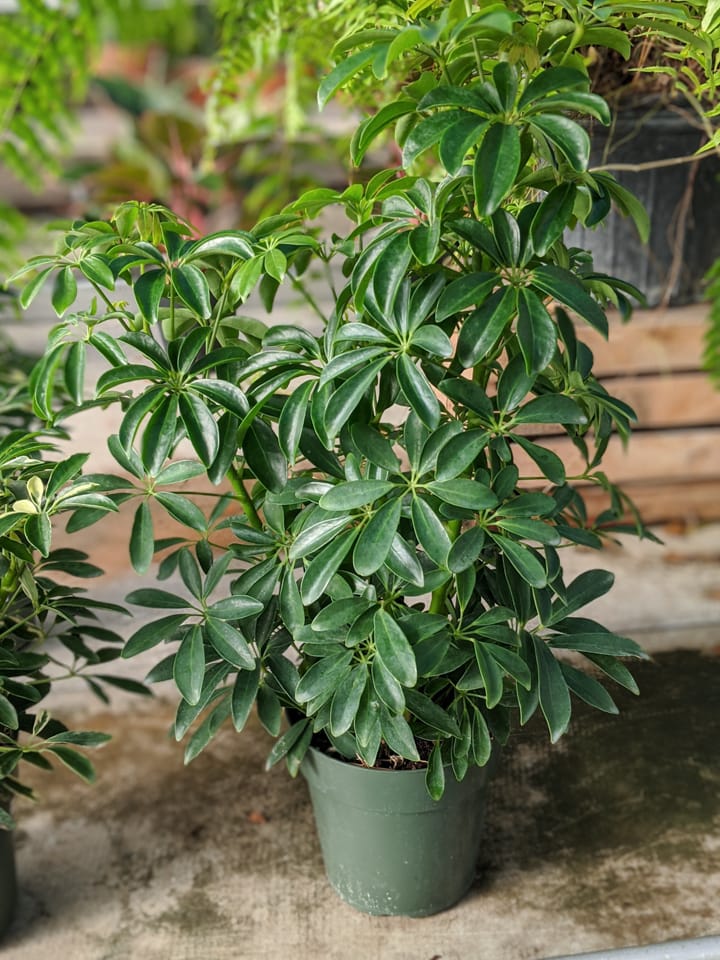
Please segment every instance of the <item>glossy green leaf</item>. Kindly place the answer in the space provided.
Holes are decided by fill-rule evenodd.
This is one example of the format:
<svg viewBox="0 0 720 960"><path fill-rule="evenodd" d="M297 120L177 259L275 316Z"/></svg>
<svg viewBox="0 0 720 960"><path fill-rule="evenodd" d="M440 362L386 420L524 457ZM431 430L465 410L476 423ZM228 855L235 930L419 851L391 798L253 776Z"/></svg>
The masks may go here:
<svg viewBox="0 0 720 960"><path fill-rule="evenodd" d="M445 788L445 773L440 745L436 743L429 757L425 780L426 788L431 798L436 801L439 801L443 795Z"/></svg>
<svg viewBox="0 0 720 960"><path fill-rule="evenodd" d="M513 435L513 439L528 455L536 464L550 482L559 486L566 482L566 472L563 462L559 456L550 450L532 442L521 436Z"/></svg>
<svg viewBox="0 0 720 960"><path fill-rule="evenodd" d="M292 561L302 558L318 550L334 539L349 524L349 518L345 516L331 518L305 526L292 543L288 552L288 558Z"/></svg>
<svg viewBox="0 0 720 960"><path fill-rule="evenodd" d="M353 480L345 482L338 483L321 496L319 504L322 509L328 511L349 511L375 502L380 499L395 488L395 484L386 480Z"/></svg>
<svg viewBox="0 0 720 960"><path fill-rule="evenodd" d="M467 115L460 110L451 110L436 113L419 121L411 130L403 145L402 164L407 169L423 153L440 142L446 132L456 124L467 119ZM471 118L476 125L480 118Z"/></svg>
<svg viewBox="0 0 720 960"><path fill-rule="evenodd" d="M571 397L560 394L545 394L531 400L514 413L514 423L549 423L572 424L583 424L587 422L587 417L579 406Z"/></svg>
<svg viewBox="0 0 720 960"><path fill-rule="evenodd" d="M397 576L420 588L424 585L424 576L422 567L417 558L416 554L406 540L398 534L394 539L385 562L389 569Z"/></svg>
<svg viewBox="0 0 720 960"><path fill-rule="evenodd" d="M36 549L43 557L47 557L51 549L52 530L50 518L46 513L42 512L28 516L25 524L24 531L25 536L30 545Z"/></svg>
<svg viewBox="0 0 720 960"><path fill-rule="evenodd" d="M490 535L512 566L529 585L538 589L545 587L547 583L547 574L539 560L527 549L511 539L492 532Z"/></svg>
<svg viewBox="0 0 720 960"><path fill-rule="evenodd" d="M584 653L617 656L629 656L644 659L648 656L637 643L629 638L619 636L607 631L601 631L594 633L580 633L558 634L547 638L550 645L554 648L572 650Z"/></svg>
<svg viewBox="0 0 720 960"><path fill-rule="evenodd" d="M477 152L473 170L474 184L477 206L481 215L490 215L496 210L511 191L520 168L521 156L521 146L519 129L513 125L502 123L495 123L487 131Z"/></svg>
<svg viewBox="0 0 720 960"><path fill-rule="evenodd" d="M306 381L295 388L284 403L282 411L278 420L278 441L282 451L289 462L294 463L298 453L310 396L314 388L313 381Z"/></svg>
<svg viewBox="0 0 720 960"><path fill-rule="evenodd" d="M392 752L410 760L419 760L420 758L412 731L408 723L401 714L392 714L384 712L381 719L382 736Z"/></svg>
<svg viewBox="0 0 720 960"><path fill-rule="evenodd" d="M540 114L533 114L531 128L539 131L576 171L583 172L587 169L590 156L590 140L588 134L578 123L562 115Z"/></svg>
<svg viewBox="0 0 720 960"><path fill-rule="evenodd" d="M333 437L337 436L363 397L375 382L380 372L389 361L390 356L384 356L370 363L366 368L355 373L330 396L325 413L325 426L328 436Z"/></svg>
<svg viewBox="0 0 720 960"><path fill-rule="evenodd" d="M242 634L228 623L215 617L208 616L203 626L204 637L214 649L225 661L233 666L242 670L253 670L255 666L255 658Z"/></svg>
<svg viewBox="0 0 720 960"><path fill-rule="evenodd" d="M234 415L241 420L249 413L250 407L247 398L241 389L235 384L224 380L214 379L197 379L192 382L192 390L203 395Z"/></svg>
<svg viewBox="0 0 720 960"><path fill-rule="evenodd" d="M581 573L565 588L564 602L558 601L553 610L552 618L548 621L548 625L555 623L572 614L610 591L614 583L615 578L613 573L600 569L591 569Z"/></svg>
<svg viewBox="0 0 720 960"><path fill-rule="evenodd" d="M361 699L368 681L368 668L363 664L357 664L343 679L338 686L332 700L330 715L330 731L335 736L340 736L350 730L355 720Z"/></svg>
<svg viewBox="0 0 720 960"><path fill-rule="evenodd" d="M442 455L438 461L436 475L437 481L447 481L455 478L473 464L489 442L489 435L486 431L478 429L469 429L451 438L442 450Z"/></svg>
<svg viewBox="0 0 720 960"><path fill-rule="evenodd" d="M276 741L267 758L265 766L266 770L268 770L286 756L290 751L294 747L307 731L310 725L307 717L295 723Z"/></svg>
<svg viewBox="0 0 720 960"><path fill-rule="evenodd" d="M174 661L173 676L178 689L184 699L191 705L196 704L199 700L201 695L205 670L205 658L202 631L198 625L193 625L187 632L179 647Z"/></svg>
<svg viewBox="0 0 720 960"><path fill-rule="evenodd" d="M517 301L517 294L514 287L504 286L489 296L480 307L467 317L460 328L458 339L457 355L460 362L466 368L473 366L488 355L495 346L515 314Z"/></svg>
<svg viewBox="0 0 720 960"><path fill-rule="evenodd" d="M159 491L154 495L157 502L177 521L200 533L206 533L208 523L201 509L194 503L181 494L165 491Z"/></svg>
<svg viewBox="0 0 720 960"><path fill-rule="evenodd" d="M260 665L258 661L251 670L242 670L238 672L234 686L231 701L231 713L235 730L239 733L243 729L248 719L258 692L260 677Z"/></svg>
<svg viewBox="0 0 720 960"><path fill-rule="evenodd" d="M501 517L496 520L496 525L503 531L511 533L516 537L549 545L557 545L561 541L556 526L542 521L522 518L512 519Z"/></svg>
<svg viewBox="0 0 720 960"><path fill-rule="evenodd" d="M282 492L287 482L288 465L277 438L271 427L258 418L250 425L244 439L242 449L247 465L258 480L269 490L274 493Z"/></svg>
<svg viewBox="0 0 720 960"><path fill-rule="evenodd" d="M165 395L152 414L143 432L141 442L141 455L143 463L148 473L152 476L157 474L163 467L174 445L177 427L178 401L175 395Z"/></svg>
<svg viewBox="0 0 720 960"><path fill-rule="evenodd" d="M598 681L569 664L562 662L560 664L564 679L570 691L586 703L598 710L615 715L619 713L617 706L608 692Z"/></svg>
<svg viewBox="0 0 720 960"><path fill-rule="evenodd" d="M21 307L25 310L29 307L39 293L48 278L55 268L52 266L48 266L38 272L22 289L18 298Z"/></svg>
<svg viewBox="0 0 720 960"><path fill-rule="evenodd" d="M66 265L57 272L53 286L51 301L53 308L60 318L75 301L77 294L77 283L72 268Z"/></svg>
<svg viewBox="0 0 720 960"><path fill-rule="evenodd" d="M189 392L179 394L178 400L180 417L186 430L189 439L195 451L202 462L206 467L210 466L216 458L219 447L219 434L216 420L207 406L198 396Z"/></svg>
<svg viewBox="0 0 720 960"><path fill-rule="evenodd" d="M154 553L154 536L152 515L147 500L143 500L136 509L131 530L129 546L130 559L134 570L138 573L145 573L151 565Z"/></svg>
<svg viewBox="0 0 720 960"><path fill-rule="evenodd" d="M171 280L173 288L179 297L191 311L202 319L208 319L211 315L212 311L208 281L200 269L193 264L186 263L181 266L175 267L171 270Z"/></svg>
<svg viewBox="0 0 720 960"><path fill-rule="evenodd" d="M251 596L243 594L235 594L216 601L209 605L207 609L208 615L219 620L228 621L245 619L259 615L264 609L263 604L257 599Z"/></svg>
<svg viewBox="0 0 720 960"><path fill-rule="evenodd" d="M409 234L406 230L395 235L376 260L372 283L375 300L382 314L386 316L391 313L401 284L407 275L408 268L412 259L412 253L409 243Z"/></svg>
<svg viewBox="0 0 720 960"><path fill-rule="evenodd" d="M440 418L440 407L436 396L427 379L421 370L410 358L407 354L403 353L398 356L396 363L396 373L398 381L408 404L418 417L428 428L433 429L438 425Z"/></svg>
<svg viewBox="0 0 720 960"><path fill-rule="evenodd" d="M397 472L401 466L399 458L393 449L392 443L375 428L365 424L356 423L351 426L351 434L353 442L361 454L371 463L391 472Z"/></svg>
<svg viewBox="0 0 720 960"><path fill-rule="evenodd" d="M52 746L47 749L54 756L65 766L88 783L94 782L95 778L95 772L91 762L84 755L69 747L63 746Z"/></svg>
<svg viewBox="0 0 720 960"><path fill-rule="evenodd" d="M544 641L536 636L532 637L537 666L539 702L549 730L552 744L556 742L566 731L570 722L571 708L569 692L560 665Z"/></svg>
<svg viewBox="0 0 720 960"><path fill-rule="evenodd" d="M454 573L460 573L473 565L480 555L485 544L486 537L483 528L473 526L464 531L452 544L447 560L447 566Z"/></svg>
<svg viewBox="0 0 720 960"><path fill-rule="evenodd" d="M7 697L0 691L0 725L12 730L18 730L18 717L16 709Z"/></svg>
<svg viewBox="0 0 720 960"><path fill-rule="evenodd" d="M379 608L374 615L374 636L376 651L384 665L396 680L402 685L408 687L414 686L417 680L417 670L414 654L409 642L401 627L393 617L383 609Z"/></svg>
<svg viewBox="0 0 720 960"><path fill-rule="evenodd" d="M474 511L480 511L497 506L497 498L490 488L476 481L460 478L462 479L441 480L431 481L424 486L444 502L455 506Z"/></svg>
<svg viewBox="0 0 720 960"><path fill-rule="evenodd" d="M444 566L451 546L450 539L441 520L430 505L423 498L417 497L412 499L411 515L414 531L419 543L431 559L439 566Z"/></svg>
<svg viewBox="0 0 720 960"><path fill-rule="evenodd" d="M344 59L323 79L318 88L318 104L321 109L333 94L353 76L374 59L378 51L378 46L374 45L358 52Z"/></svg>
<svg viewBox="0 0 720 960"><path fill-rule="evenodd" d="M447 285L439 299L436 311L436 320L439 322L463 310L472 305L478 306L482 304L497 284L498 280L496 274L485 272L478 272L462 276Z"/></svg>
<svg viewBox="0 0 720 960"><path fill-rule="evenodd" d="M444 709L431 698L415 689L405 689L404 694L408 710L424 724L446 736L460 736L460 730L455 719Z"/></svg>
<svg viewBox="0 0 720 960"><path fill-rule="evenodd" d="M518 106L522 108L559 91L571 89L587 89L588 79L586 74L573 68L556 66L547 68L537 73L526 86L520 98Z"/></svg>
<svg viewBox="0 0 720 960"><path fill-rule="evenodd" d="M379 700L391 711L396 714L401 714L405 707L405 700L403 688L386 666L381 658L377 657L372 661L371 670L372 686Z"/></svg>
<svg viewBox="0 0 720 960"><path fill-rule="evenodd" d="M143 626L129 637L122 648L121 654L122 658L129 658L154 647L161 643L175 639L179 629L186 619L186 614L174 614L161 618Z"/></svg>
<svg viewBox="0 0 720 960"><path fill-rule="evenodd" d="M441 137L439 149L439 156L441 162L449 174L457 174L461 168L469 151L479 143L488 126L488 121L483 120L476 115L469 114L461 117L444 130Z"/></svg>
<svg viewBox="0 0 720 960"><path fill-rule="evenodd" d="M380 508L363 528L358 537L353 553L353 565L357 573L361 576L366 577L376 572L384 563L390 551L399 525L402 508L402 498L397 497L383 504Z"/></svg>
<svg viewBox="0 0 720 960"><path fill-rule="evenodd" d="M299 704L305 704L323 695L332 696L341 678L346 674L353 655L351 650L344 650L341 646L339 654L333 657L326 657L313 663L301 677L295 692L295 698Z"/></svg>
<svg viewBox="0 0 720 960"><path fill-rule="evenodd" d="M188 601L183 597L164 590L153 588L140 588L129 593L126 598L127 602L139 606L158 609L185 609L188 605Z"/></svg>
<svg viewBox="0 0 720 960"><path fill-rule="evenodd" d="M133 285L133 290L137 304L144 319L149 323L157 323L160 303L165 292L167 277L166 271L153 269L145 272L136 279Z"/></svg>
<svg viewBox="0 0 720 960"><path fill-rule="evenodd" d="M354 528L339 535L313 558L307 566L301 585L301 595L305 604L309 605L321 596L350 551L358 534L358 528Z"/></svg>
<svg viewBox="0 0 720 960"><path fill-rule="evenodd" d="M544 294L548 295L576 313L604 336L608 336L608 323L607 318L603 310L595 300L588 294L580 280L568 271L556 266L545 264L534 269L532 277L532 284Z"/></svg>
<svg viewBox="0 0 720 960"><path fill-rule="evenodd" d="M503 674L498 663L491 657L484 643L474 643L475 658L483 683L487 708L491 709L499 703L502 697L504 689Z"/></svg>
<svg viewBox="0 0 720 960"><path fill-rule="evenodd" d="M488 643L483 645L485 650L503 669L506 673L512 677L522 686L526 689L530 689L532 681L532 677L530 669L525 661L516 653L498 644L492 644Z"/></svg>
<svg viewBox="0 0 720 960"><path fill-rule="evenodd" d="M534 251L539 256L545 256L548 251L562 236L573 214L574 205L577 192L576 184L570 183L562 183L552 189L542 201L533 218L530 229Z"/></svg>

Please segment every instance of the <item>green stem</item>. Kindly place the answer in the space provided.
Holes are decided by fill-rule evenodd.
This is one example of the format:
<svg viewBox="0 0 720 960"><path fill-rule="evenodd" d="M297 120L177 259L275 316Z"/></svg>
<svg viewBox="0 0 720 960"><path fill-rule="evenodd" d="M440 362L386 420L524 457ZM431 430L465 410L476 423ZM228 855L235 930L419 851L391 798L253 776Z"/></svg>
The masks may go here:
<svg viewBox="0 0 720 960"><path fill-rule="evenodd" d="M262 530L262 523L259 515L244 485L241 474L236 468L232 467L228 472L227 476L233 490L241 504L248 520L249 524L255 529Z"/></svg>

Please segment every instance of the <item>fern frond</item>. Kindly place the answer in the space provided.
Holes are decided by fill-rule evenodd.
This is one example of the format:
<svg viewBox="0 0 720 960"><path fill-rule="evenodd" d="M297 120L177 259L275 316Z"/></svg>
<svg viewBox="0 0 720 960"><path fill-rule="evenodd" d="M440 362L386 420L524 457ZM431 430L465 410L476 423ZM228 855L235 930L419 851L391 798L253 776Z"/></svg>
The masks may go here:
<svg viewBox="0 0 720 960"><path fill-rule="evenodd" d="M57 172L61 153L66 143L73 116L71 107L84 97L93 53L96 47L101 0L59 0L51 6L40 0L18 0L15 10L0 17L0 161L30 186L39 186L44 172Z"/></svg>

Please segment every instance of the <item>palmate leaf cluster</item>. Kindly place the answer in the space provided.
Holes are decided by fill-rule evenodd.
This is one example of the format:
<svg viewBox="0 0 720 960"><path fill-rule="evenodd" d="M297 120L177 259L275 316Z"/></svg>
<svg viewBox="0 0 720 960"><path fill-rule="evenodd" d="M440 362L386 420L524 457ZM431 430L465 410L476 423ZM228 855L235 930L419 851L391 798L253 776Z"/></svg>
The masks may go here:
<svg viewBox="0 0 720 960"><path fill-rule="evenodd" d="M25 266L24 305L48 282L59 321L31 381L36 415L60 425L78 410L115 404L123 411L120 428L108 443L123 475L92 478L104 497L133 511L129 556L140 574L161 554L160 576L179 575L180 591L142 585L127 601L160 613L127 640L127 657L165 643L172 648L149 679L174 679L182 698L174 726L178 739L190 733L186 757L195 756L227 720L242 729L254 704L265 728L278 738L270 757L297 771L310 742L330 742L340 754L373 766L382 750L417 762L420 743L428 744L428 789L439 797L447 770L462 779L469 765L487 763L494 741L505 742L514 724L542 713L553 742L569 727L572 695L610 713L617 708L598 675L635 691L625 658L644 656L640 648L584 614L583 607L610 590L612 576L594 569L566 583L561 549L577 544L598 548L621 524L628 503L600 469L611 436L628 437L634 412L599 384L581 330L587 325L606 336L608 304L628 313L637 290L594 269L588 254L564 244L565 227L602 221L612 195L633 202L610 178L588 173L589 141L578 114L607 122L607 104L589 91L587 75L563 47L520 54L526 22L499 3L470 14L457 1L395 28L366 30L341 42L338 67L320 85L321 102L357 75L409 62L408 83L359 126L352 148L356 161L383 130L394 131L404 162L344 191L315 189L249 231L227 231L200 238L164 208L128 202L108 221L76 222L56 254L35 258ZM288 282L317 308L317 274L325 270L333 306L318 335L288 322L275 295ZM321 242L309 224L328 205L343 210L351 224L346 233ZM598 484L611 494L611 509L589 521L577 484ZM568 439L582 465L573 475L543 435L549 426ZM169 541L155 538L153 509L164 508L187 532ZM268 326L242 313L249 296L258 295L276 321ZM85 382L86 352L97 351L108 367L93 385ZM78 506L69 523L76 530L92 524L105 510ZM89 310L73 312L80 276L96 290Z"/></svg>
<svg viewBox="0 0 720 960"><path fill-rule="evenodd" d="M0 161L22 180L39 186L41 172L58 170L58 161L67 140L73 105L80 101L86 88L90 66L95 48L102 5L94 0L63 0L49 5L41 0L18 0L16 9L0 17Z"/></svg>
<svg viewBox="0 0 720 960"><path fill-rule="evenodd" d="M52 547L53 526L60 514L83 509L114 509L113 502L94 491L93 485L80 477L85 456L73 455L62 461L55 455L52 435L2 427L0 431L0 829L13 826L8 806L13 795L32 796L32 790L21 780L23 763L51 770L53 758L87 781L94 778L93 767L81 749L100 745L110 738L106 734L71 731L43 707L56 679L82 676L91 691L107 703L106 685L144 693L147 689L134 681L113 677L111 663L120 656L121 636L101 623L108 614L125 614L124 608L86 596L84 589L68 585L67 578L94 578L102 573L82 550Z"/></svg>

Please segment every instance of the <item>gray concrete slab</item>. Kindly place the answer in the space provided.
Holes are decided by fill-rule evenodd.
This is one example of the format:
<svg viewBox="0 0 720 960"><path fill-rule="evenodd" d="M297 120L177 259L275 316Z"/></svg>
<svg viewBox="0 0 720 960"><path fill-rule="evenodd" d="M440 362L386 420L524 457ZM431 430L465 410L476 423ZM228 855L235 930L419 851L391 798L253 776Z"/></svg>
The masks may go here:
<svg viewBox="0 0 720 960"><path fill-rule="evenodd" d="M507 750L492 788L483 849L473 890L457 907L437 916L420 920L362 916L341 902L327 886L304 781L290 779L283 769L262 770L269 739L255 724L241 737L227 730L189 767L182 767L181 747L167 737L173 706L162 700L97 713L88 705L72 719L113 734L113 742L97 753L98 783L88 789L64 773L35 778L43 803L19 807L18 860L22 890L18 921L3 949L4 960L38 960L49 956L79 960L251 960L255 958L352 960L536 960L549 956L720 933L720 657L687 651L659 656L638 670L642 697L620 696L621 717L605 717L580 708L567 737L551 749L539 722L521 733Z"/></svg>

